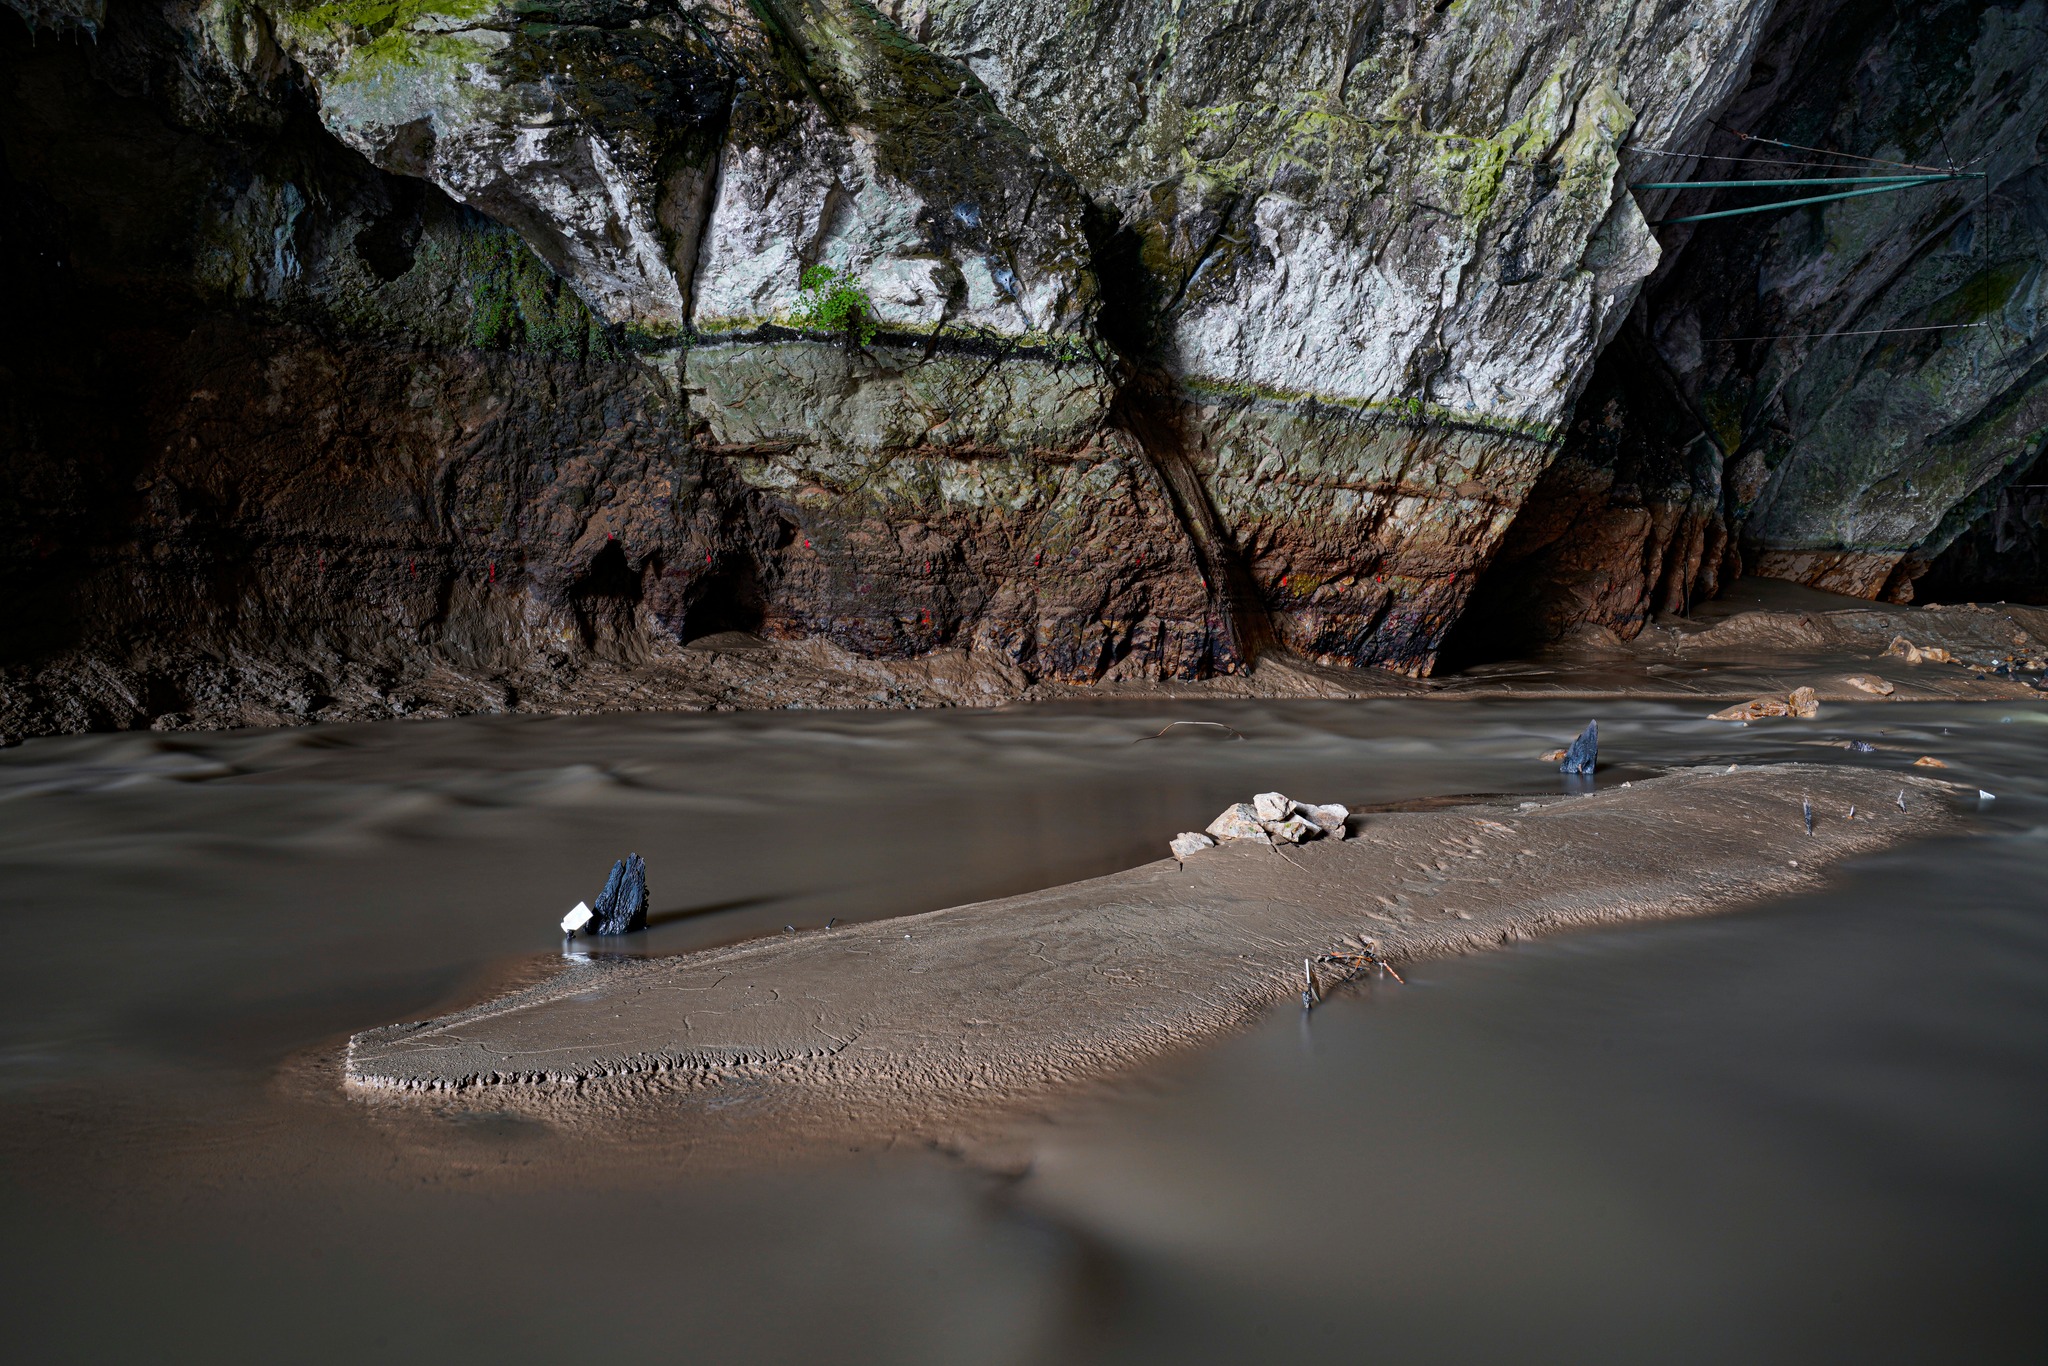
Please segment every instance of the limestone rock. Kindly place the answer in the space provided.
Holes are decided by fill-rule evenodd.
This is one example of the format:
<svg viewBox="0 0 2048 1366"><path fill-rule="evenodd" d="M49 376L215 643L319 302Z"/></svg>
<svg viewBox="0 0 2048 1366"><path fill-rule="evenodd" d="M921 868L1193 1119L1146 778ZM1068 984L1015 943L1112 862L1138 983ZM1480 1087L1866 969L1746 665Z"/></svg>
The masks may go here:
<svg viewBox="0 0 2048 1366"><path fill-rule="evenodd" d="M1267 831L1250 803L1237 803L1228 808L1208 825L1207 833L1220 843L1244 839L1266 840Z"/></svg>
<svg viewBox="0 0 2048 1366"><path fill-rule="evenodd" d="M1873 675L1849 675L1842 680L1847 684L1863 692L1879 696L1889 696L1895 693L1896 686L1881 678Z"/></svg>
<svg viewBox="0 0 2048 1366"><path fill-rule="evenodd" d="M1294 813L1297 804L1290 798L1278 792L1268 792L1255 795L1251 805L1258 819L1265 822L1275 822L1284 820Z"/></svg>
<svg viewBox="0 0 2048 1366"><path fill-rule="evenodd" d="M1172 855L1175 859L1183 861L1192 856L1205 850L1216 847L1217 841L1207 834L1196 832L1182 832L1174 837L1170 844Z"/></svg>
<svg viewBox="0 0 2048 1366"><path fill-rule="evenodd" d="M1296 803L1296 813L1314 822L1327 837L1343 841L1348 835L1347 823L1350 815L1349 809L1341 804L1311 805Z"/></svg>
<svg viewBox="0 0 2048 1366"><path fill-rule="evenodd" d="M1267 822L1264 827L1266 833L1277 843L1299 844L1322 836L1323 832L1319 825L1301 816L1295 815L1280 821Z"/></svg>

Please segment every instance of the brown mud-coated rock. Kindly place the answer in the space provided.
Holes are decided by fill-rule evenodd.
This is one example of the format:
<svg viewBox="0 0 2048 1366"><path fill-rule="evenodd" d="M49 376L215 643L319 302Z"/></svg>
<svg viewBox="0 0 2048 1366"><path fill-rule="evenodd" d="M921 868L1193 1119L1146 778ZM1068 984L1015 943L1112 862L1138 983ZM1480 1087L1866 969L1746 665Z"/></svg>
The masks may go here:
<svg viewBox="0 0 2048 1366"><path fill-rule="evenodd" d="M1863 768L1777 765L1737 770L1691 769L1529 809L1514 802L1373 816L1353 841L1316 840L1284 854L1249 840L1087 881L955 909L650 961L573 965L552 980L442 1019L369 1030L349 1042L345 1078L358 1091L490 1092L492 1103L599 1107L707 1084L754 1084L820 1115L846 1115L857 1100L886 1124L911 1124L953 1102L1037 1093L1122 1069L1240 1024L1301 990L1301 961L1362 936L1391 964L1493 947L1538 933L1721 910L1813 884L1832 863L1956 826L1962 818L1952 784ZM1919 795L1901 811L1893 796L1903 787Z"/></svg>

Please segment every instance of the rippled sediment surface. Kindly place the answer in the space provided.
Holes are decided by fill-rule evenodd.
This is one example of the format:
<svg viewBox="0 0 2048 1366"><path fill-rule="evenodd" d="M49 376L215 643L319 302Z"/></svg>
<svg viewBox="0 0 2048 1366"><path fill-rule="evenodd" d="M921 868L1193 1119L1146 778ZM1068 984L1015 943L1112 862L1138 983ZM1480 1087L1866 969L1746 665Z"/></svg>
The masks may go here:
<svg viewBox="0 0 2048 1366"><path fill-rule="evenodd" d="M15 930L0 1007L9 1319L35 1359L381 1360L1246 1361L1313 1352L1388 1360L2038 1360L2048 1343L2038 1286L2048 1282L2048 708L2036 703L1829 706L1818 721L1727 727L1673 703L1431 701L1054 707L1001 712L490 718L215 736L44 739L0 754L0 898ZM554 920L630 848L647 856L658 924L632 952L661 952L980 899L1130 866L1254 789L1367 805L1477 792L1555 792L1560 778L1533 759L1598 714L1610 783L1668 764L1792 758L1902 767L1927 752L1994 793L1972 836L1867 860L1821 893L1731 917L1564 938L1419 969L1407 987L1362 987L1097 1094L1024 1132L1028 1171L1001 1178L920 1146L700 1168L678 1144L592 1144L510 1116L384 1111L329 1095L319 1061L352 1029L433 1012L559 950ZM1194 726L1133 744L1173 719L1223 721L1249 738ZM1860 755L1811 743L1855 737L1886 747Z"/></svg>

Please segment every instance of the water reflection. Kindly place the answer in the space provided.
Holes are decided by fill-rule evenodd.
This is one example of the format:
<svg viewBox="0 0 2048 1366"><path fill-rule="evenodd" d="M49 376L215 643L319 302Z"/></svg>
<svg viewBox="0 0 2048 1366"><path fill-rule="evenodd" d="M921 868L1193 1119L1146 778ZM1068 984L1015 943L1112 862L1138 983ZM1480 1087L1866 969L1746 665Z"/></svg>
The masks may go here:
<svg viewBox="0 0 2048 1366"><path fill-rule="evenodd" d="M1394 1360L2040 1359L2048 1231L2048 948L2042 706L1829 705L1818 721L1726 726L1673 703L1436 702L1054 707L978 714L500 718L216 736L100 736L38 741L0 755L0 897L19 930L0 983L0 1081L10 1315L31 1358L665 1359L878 1361L1248 1361L1324 1351ZM1125 1083L1028 1137L1029 1173L998 1178L921 1149L701 1177L675 1143L607 1145L545 1121L458 1111L407 1122L288 1080L303 1050L365 1025L417 1016L573 958L656 953L981 899L1130 866L1250 792L1274 788L1367 809L1497 791L1550 797L1574 782L1537 760L1599 715L1606 785L1672 765L1793 759L1905 770L1926 753L1986 790L1977 835L1869 861L1816 896L1742 916L1547 941L1334 992L1322 1004ZM627 943L562 942L556 923L628 847L648 854L653 928Z"/></svg>

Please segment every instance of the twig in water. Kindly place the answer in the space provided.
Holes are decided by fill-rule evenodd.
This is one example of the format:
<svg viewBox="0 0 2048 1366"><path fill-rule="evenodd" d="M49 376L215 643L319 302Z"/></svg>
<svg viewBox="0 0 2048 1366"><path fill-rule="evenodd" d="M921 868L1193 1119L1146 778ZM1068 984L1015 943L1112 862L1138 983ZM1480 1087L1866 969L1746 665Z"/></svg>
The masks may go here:
<svg viewBox="0 0 2048 1366"><path fill-rule="evenodd" d="M1152 735L1139 737L1131 742L1132 744L1163 737L1167 731L1177 726L1204 726L1225 729L1234 739L1242 741L1247 737L1233 728L1221 723L1205 721L1175 721L1168 724L1158 732Z"/></svg>

